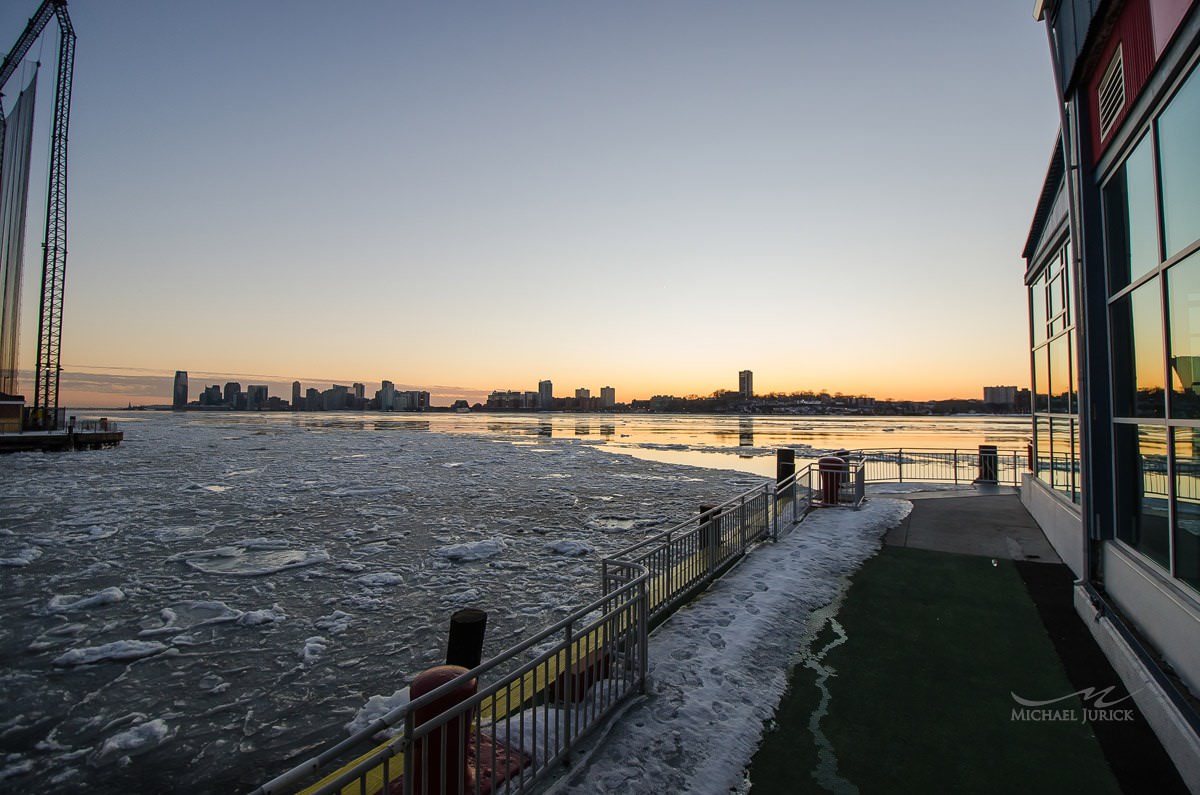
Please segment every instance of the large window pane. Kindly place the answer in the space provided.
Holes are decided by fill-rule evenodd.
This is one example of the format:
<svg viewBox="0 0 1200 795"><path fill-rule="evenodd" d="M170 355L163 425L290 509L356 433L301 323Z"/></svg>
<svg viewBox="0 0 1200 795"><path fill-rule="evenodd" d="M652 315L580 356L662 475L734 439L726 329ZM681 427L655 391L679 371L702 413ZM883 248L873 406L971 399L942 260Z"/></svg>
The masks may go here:
<svg viewBox="0 0 1200 795"><path fill-rule="evenodd" d="M1056 489L1067 492L1071 491L1073 462L1072 457L1071 423L1070 419L1063 419L1053 418L1051 422L1051 436L1053 467L1052 486Z"/></svg>
<svg viewBox="0 0 1200 795"><path fill-rule="evenodd" d="M1050 431L1050 419L1045 417L1036 417L1034 425L1035 432L1036 464L1038 477L1048 485L1051 481L1052 468L1051 463L1051 455L1052 449Z"/></svg>
<svg viewBox="0 0 1200 795"><path fill-rule="evenodd" d="M1200 137L1200 72L1193 73L1159 119L1159 148L1163 197L1163 208L1165 239L1168 258L1200 238L1200 146L1196 145Z"/></svg>
<svg viewBox="0 0 1200 795"><path fill-rule="evenodd" d="M1188 428L1178 428L1174 430L1175 452L1176 515L1175 536L1175 575L1195 588L1200 589L1200 429Z"/></svg>
<svg viewBox="0 0 1200 795"><path fill-rule="evenodd" d="M1046 322L1047 324L1046 310L1045 275L1043 272L1030 287L1030 313L1033 344L1037 345L1045 341L1047 337Z"/></svg>
<svg viewBox="0 0 1200 795"><path fill-rule="evenodd" d="M1117 416L1163 417L1165 413L1165 398L1164 345L1162 327L1161 299L1158 280L1154 279L1112 304L1112 338L1114 409Z"/></svg>
<svg viewBox="0 0 1200 795"><path fill-rule="evenodd" d="M1117 503L1117 537L1165 567L1169 567L1168 483L1166 447L1166 428L1157 426L1117 424L1114 428L1114 440L1116 449Z"/></svg>
<svg viewBox="0 0 1200 795"><path fill-rule="evenodd" d="M1055 413L1070 413L1072 408L1070 400L1071 388L1071 372L1070 339L1068 335L1063 335L1051 341L1049 346L1050 356L1050 381L1049 390L1050 412Z"/></svg>
<svg viewBox="0 0 1200 795"><path fill-rule="evenodd" d="M1079 372L1080 369L1077 354L1078 349L1076 344L1077 332L1073 328L1068 334L1068 342L1071 355L1071 382L1070 405L1072 414L1078 413L1079 402L1078 398Z"/></svg>
<svg viewBox="0 0 1200 795"><path fill-rule="evenodd" d="M1169 330L1170 371L1172 387L1170 399L1172 416L1179 418L1200 418L1200 254L1175 265L1167 271Z"/></svg>
<svg viewBox="0 0 1200 795"><path fill-rule="evenodd" d="M1050 387L1049 376L1049 345L1043 345L1034 352L1034 386L1033 411L1042 413L1049 412L1049 391Z"/></svg>
<svg viewBox="0 0 1200 795"><path fill-rule="evenodd" d="M1072 443L1071 449L1072 471L1072 500L1077 503L1081 503L1080 488L1080 458L1079 425L1078 420L1071 419Z"/></svg>
<svg viewBox="0 0 1200 795"><path fill-rule="evenodd" d="M1150 136L1146 136L1129 157L1105 189L1106 228L1109 242L1110 292L1117 292L1159 264L1153 161Z"/></svg>

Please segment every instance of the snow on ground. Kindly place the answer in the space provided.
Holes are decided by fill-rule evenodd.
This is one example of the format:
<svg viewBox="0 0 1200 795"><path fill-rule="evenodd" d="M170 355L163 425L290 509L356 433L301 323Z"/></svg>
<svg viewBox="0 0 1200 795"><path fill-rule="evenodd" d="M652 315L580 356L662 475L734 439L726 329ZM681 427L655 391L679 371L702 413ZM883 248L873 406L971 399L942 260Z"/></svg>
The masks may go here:
<svg viewBox="0 0 1200 795"><path fill-rule="evenodd" d="M764 721L771 716L786 687L790 661L803 644L812 612L834 601L848 585L848 576L879 548L884 532L901 521L912 508L906 501L872 498L858 511L825 509L812 514L781 542L761 546L697 600L676 613L651 636L648 696L632 707L595 749L587 765L571 774L565 788L577 793L729 793L742 782L744 770L759 743Z"/></svg>

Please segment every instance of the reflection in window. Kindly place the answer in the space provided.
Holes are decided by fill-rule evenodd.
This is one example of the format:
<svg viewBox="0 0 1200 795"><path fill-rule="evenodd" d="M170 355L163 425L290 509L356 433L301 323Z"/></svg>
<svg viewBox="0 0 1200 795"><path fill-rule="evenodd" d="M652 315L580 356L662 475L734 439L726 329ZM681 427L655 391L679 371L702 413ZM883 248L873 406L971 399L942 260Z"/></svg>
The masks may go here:
<svg viewBox="0 0 1200 795"><path fill-rule="evenodd" d="M1116 175L1105 188L1105 201L1106 225L1109 243L1110 291L1117 292L1159 264L1153 161L1150 136L1146 136L1128 158Z"/></svg>
<svg viewBox="0 0 1200 795"><path fill-rule="evenodd" d="M1117 537L1163 566L1169 567L1168 494L1166 428L1158 426L1118 424L1113 427L1116 458L1117 514Z"/></svg>
<svg viewBox="0 0 1200 795"><path fill-rule="evenodd" d="M1046 322L1046 306L1045 277L1043 272L1030 287L1031 304L1030 313L1034 346L1043 342L1047 339Z"/></svg>
<svg viewBox="0 0 1200 795"><path fill-rule="evenodd" d="M1164 396L1165 388L1161 302L1158 279L1154 279L1112 304L1112 340L1114 407L1117 416L1163 417L1165 413Z"/></svg>
<svg viewBox="0 0 1200 795"><path fill-rule="evenodd" d="M1177 428L1173 430L1175 447L1175 489L1176 493L1175 512L1175 575L1195 588L1200 589L1200 429L1190 428Z"/></svg>
<svg viewBox="0 0 1200 795"><path fill-rule="evenodd" d="M1034 358L1035 381L1034 386L1034 411L1043 413L1049 411L1049 391L1050 387L1049 376L1049 346L1043 346L1035 351Z"/></svg>
<svg viewBox="0 0 1200 795"><path fill-rule="evenodd" d="M1079 425L1078 420L1072 419L1071 422L1072 440L1071 451L1072 473L1073 477L1071 494L1073 502L1080 504L1081 500L1079 487L1080 481L1080 456L1079 433Z"/></svg>
<svg viewBox="0 0 1200 795"><path fill-rule="evenodd" d="M1161 116L1158 124L1163 203L1163 216L1166 248L1168 257L1173 256L1200 237L1200 150L1195 143L1200 132L1200 72L1194 72Z"/></svg>
<svg viewBox="0 0 1200 795"><path fill-rule="evenodd" d="M1070 370L1070 338L1066 335L1062 335L1051 342L1049 346L1050 368L1049 400L1051 413L1070 413L1072 409L1070 399L1071 389Z"/></svg>
<svg viewBox="0 0 1200 795"><path fill-rule="evenodd" d="M1200 418L1200 254L1172 266L1167 273L1171 390L1171 414L1177 418Z"/></svg>
<svg viewBox="0 0 1200 795"><path fill-rule="evenodd" d="M1067 419L1052 418L1051 423L1052 464L1053 474L1051 484L1053 488L1069 492L1072 488L1074 463L1072 457L1071 421Z"/></svg>
<svg viewBox="0 0 1200 795"><path fill-rule="evenodd" d="M1043 417L1035 417L1035 437L1037 461L1036 469L1039 479L1050 485L1052 472L1051 457L1052 449L1050 431L1050 419Z"/></svg>

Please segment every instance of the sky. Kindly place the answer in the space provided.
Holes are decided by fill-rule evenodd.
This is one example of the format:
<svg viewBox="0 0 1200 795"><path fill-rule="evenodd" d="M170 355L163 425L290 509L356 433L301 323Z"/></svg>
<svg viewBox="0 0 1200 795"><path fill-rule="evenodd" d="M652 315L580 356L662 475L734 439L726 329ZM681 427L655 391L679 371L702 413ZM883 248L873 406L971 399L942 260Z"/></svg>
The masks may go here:
<svg viewBox="0 0 1200 795"><path fill-rule="evenodd" d="M737 371L752 369L756 392L815 390L907 399L981 397L984 384L1029 385L1028 326L1021 254L1058 125L1045 30L1032 19L1032 2L585 2L435 3L194 0L71 0L69 10L78 36L70 133L69 230L60 405L99 406L168 401L173 371L191 372L193 399L201 382L344 384L389 381L433 390L435 403L502 389L533 390L548 377L560 397L611 384L619 400L737 388ZM46 159L57 35L54 24L29 57L43 60L27 236L21 362L31 368L36 350ZM9 48L37 7L37 0L11 0L0 6L0 43ZM18 92L15 79L5 89L6 112Z"/></svg>

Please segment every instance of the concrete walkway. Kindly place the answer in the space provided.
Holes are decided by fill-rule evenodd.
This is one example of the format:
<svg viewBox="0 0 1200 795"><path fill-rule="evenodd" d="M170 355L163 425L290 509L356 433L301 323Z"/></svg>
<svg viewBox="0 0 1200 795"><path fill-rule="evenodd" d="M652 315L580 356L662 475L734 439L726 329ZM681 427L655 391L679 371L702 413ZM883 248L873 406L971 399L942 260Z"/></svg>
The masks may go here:
<svg viewBox="0 0 1200 795"><path fill-rule="evenodd" d="M913 506L911 513L902 523L887 534L884 541L888 545L1020 561L1062 563L1036 523L1023 506L1015 489L1004 487L980 487L968 496L961 496L963 492L935 492L887 495L910 500Z"/></svg>

